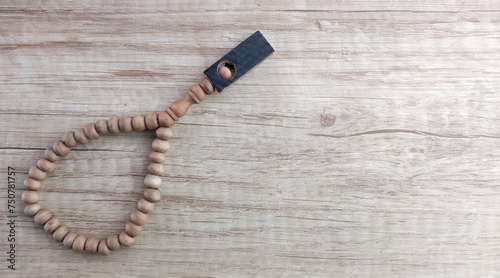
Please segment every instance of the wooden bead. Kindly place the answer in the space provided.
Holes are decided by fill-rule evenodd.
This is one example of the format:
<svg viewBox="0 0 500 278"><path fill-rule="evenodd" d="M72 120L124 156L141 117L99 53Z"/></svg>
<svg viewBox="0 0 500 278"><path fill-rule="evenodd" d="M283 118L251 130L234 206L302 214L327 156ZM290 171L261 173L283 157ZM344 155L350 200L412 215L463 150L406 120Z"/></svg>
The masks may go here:
<svg viewBox="0 0 500 278"><path fill-rule="evenodd" d="M26 189L33 190L37 190L41 188L41 181L39 181L29 177L28 177L24 180L24 184L26 188Z"/></svg>
<svg viewBox="0 0 500 278"><path fill-rule="evenodd" d="M28 175L29 173L29 177L36 180L41 181L46 178L47 174L47 173L41 170L37 167L36 166L32 166L29 170Z"/></svg>
<svg viewBox="0 0 500 278"><path fill-rule="evenodd" d="M76 240L77 234L72 232L68 232L64 238L63 241L63 245L67 247L68 248L72 248L75 238Z"/></svg>
<svg viewBox="0 0 500 278"><path fill-rule="evenodd" d="M44 224L44 230L49 233L53 233L61 224L61 222L59 218L54 216Z"/></svg>
<svg viewBox="0 0 500 278"><path fill-rule="evenodd" d="M170 147L170 143L167 141L156 138L155 138L152 143L152 147L153 151L159 152L162 153L167 152Z"/></svg>
<svg viewBox="0 0 500 278"><path fill-rule="evenodd" d="M144 185L149 188L151 188L158 189L161 185L162 180L161 179L159 176L150 174L147 174L144 179Z"/></svg>
<svg viewBox="0 0 500 278"><path fill-rule="evenodd" d="M161 198L161 193L156 189L154 189L148 188L144 190L144 198L147 200L152 202L156 202L160 200Z"/></svg>
<svg viewBox="0 0 500 278"><path fill-rule="evenodd" d="M143 198L141 198L137 203L137 209L142 212L146 214L147 214L153 211L155 206L154 203L151 202Z"/></svg>
<svg viewBox="0 0 500 278"><path fill-rule="evenodd" d="M148 167L148 171L150 174L160 176L164 174L164 168L163 164L155 163L150 163Z"/></svg>
<svg viewBox="0 0 500 278"><path fill-rule="evenodd" d="M86 240L85 245L85 251L91 253L97 253L98 247L100 241L99 238L95 237L90 237Z"/></svg>
<svg viewBox="0 0 500 278"><path fill-rule="evenodd" d="M119 241L121 245L125 247L129 247L133 245L135 241L134 238L129 235L124 231L119 234Z"/></svg>
<svg viewBox="0 0 500 278"><path fill-rule="evenodd" d="M37 191L31 191L27 190L29 191L23 191L21 198L25 203L33 204L38 202L40 198L39 192Z"/></svg>
<svg viewBox="0 0 500 278"><path fill-rule="evenodd" d="M119 118L119 127L120 131L128 133L129 132L133 131L132 122L132 117L127 116L123 116Z"/></svg>
<svg viewBox="0 0 500 278"><path fill-rule="evenodd" d="M171 129L169 128L163 127L159 127L156 131L156 137L162 140L168 140L172 138L173 137L173 133Z"/></svg>
<svg viewBox="0 0 500 278"><path fill-rule="evenodd" d="M54 163L49 161L44 158L43 158L37 161L37 167L41 170L45 172L51 172L55 169L55 165Z"/></svg>
<svg viewBox="0 0 500 278"><path fill-rule="evenodd" d="M150 151L149 157L151 161L151 162L156 163L162 163L164 162L166 158L164 154L159 152L152 151L151 153Z"/></svg>
<svg viewBox="0 0 500 278"><path fill-rule="evenodd" d="M170 127L174 125L175 121L173 117L171 117L171 115L165 111L158 113L158 117L159 125L162 127Z"/></svg>
<svg viewBox="0 0 500 278"><path fill-rule="evenodd" d="M119 119L117 116L112 116L108 121L108 128L110 132L114 134L118 134L120 132L119 123L118 125Z"/></svg>
<svg viewBox="0 0 500 278"><path fill-rule="evenodd" d="M145 118L146 127L150 130L153 130L159 127L158 118L158 113L156 112L152 112L148 114L147 114Z"/></svg>
<svg viewBox="0 0 500 278"><path fill-rule="evenodd" d="M45 150L44 157L44 158L51 162L55 162L59 160L59 156L51 149L53 148L48 148Z"/></svg>
<svg viewBox="0 0 500 278"><path fill-rule="evenodd" d="M130 222L131 221L137 225L141 226L145 224L146 224L148 218L148 214L142 212L137 209L134 209L131 214L130 218Z"/></svg>
<svg viewBox="0 0 500 278"><path fill-rule="evenodd" d="M85 249L85 244L87 240L87 237L83 235L77 235L73 242L72 249L79 252L83 252Z"/></svg>
<svg viewBox="0 0 500 278"><path fill-rule="evenodd" d="M75 140L80 144L86 144L90 141L88 137L87 137L83 128L78 128L74 133Z"/></svg>
<svg viewBox="0 0 500 278"><path fill-rule="evenodd" d="M54 231L53 236L54 240L61 242L69 232L69 228L63 225L61 225Z"/></svg>
<svg viewBox="0 0 500 278"><path fill-rule="evenodd" d="M116 250L120 248L120 244L119 239L117 234L114 234L107 237L106 242L107 247L111 250Z"/></svg>
<svg viewBox="0 0 500 278"><path fill-rule="evenodd" d="M100 240L98 246L98 253L104 256L106 256L110 254L111 252L107 245L106 240Z"/></svg>
<svg viewBox="0 0 500 278"><path fill-rule="evenodd" d="M215 92L215 90L212 84L209 79L205 77L205 78L202 79L199 84L200 84L200 86L203 90L205 93L205 94L209 95Z"/></svg>
<svg viewBox="0 0 500 278"><path fill-rule="evenodd" d="M33 216L37 214L41 209L41 205L38 203L34 203L25 207L24 210L25 215L29 216Z"/></svg>
<svg viewBox="0 0 500 278"><path fill-rule="evenodd" d="M43 209L41 209L34 217L34 222L40 225L44 225L51 217L52 219L52 214L49 210Z"/></svg>
<svg viewBox="0 0 500 278"><path fill-rule="evenodd" d="M146 130L146 128L145 117L142 115L137 115L132 118L132 126L135 131L142 131Z"/></svg>
<svg viewBox="0 0 500 278"><path fill-rule="evenodd" d="M219 66L217 72L218 70L218 74L222 79L226 80L230 80L232 78L233 74L230 68L229 68L225 66Z"/></svg>
<svg viewBox="0 0 500 278"><path fill-rule="evenodd" d="M196 102L188 95L172 103L169 109L174 113L177 118L180 118L186 114L192 104ZM168 114L169 110L167 110Z"/></svg>
<svg viewBox="0 0 500 278"><path fill-rule="evenodd" d="M69 148L73 148L73 147L77 146L78 142L76 140L74 136L74 132L73 131L69 131L63 136L62 140L65 145Z"/></svg>
<svg viewBox="0 0 500 278"><path fill-rule="evenodd" d="M52 147L53 150L58 156L63 157L67 155L70 151L70 149L61 141L63 140L57 140Z"/></svg>
<svg viewBox="0 0 500 278"><path fill-rule="evenodd" d="M179 119L179 117L175 114L171 108L168 108L165 110L174 121L178 121Z"/></svg>
<svg viewBox="0 0 500 278"><path fill-rule="evenodd" d="M103 119L96 122L95 125L96 132L102 135L108 134L109 133L108 124L107 120L105 120Z"/></svg>
<svg viewBox="0 0 500 278"><path fill-rule="evenodd" d="M85 125L84 130L86 137L90 139L91 140L97 139L100 135L99 134L96 130L95 125L94 123L89 123Z"/></svg>
<svg viewBox="0 0 500 278"><path fill-rule="evenodd" d="M128 221L125 225L125 232L132 237L135 237L139 235L142 231L142 226L137 225L134 223L130 221Z"/></svg>
<svg viewBox="0 0 500 278"><path fill-rule="evenodd" d="M200 85L195 84L194 86L193 84L187 92L190 97L198 104L205 99L206 96L204 91L201 87Z"/></svg>

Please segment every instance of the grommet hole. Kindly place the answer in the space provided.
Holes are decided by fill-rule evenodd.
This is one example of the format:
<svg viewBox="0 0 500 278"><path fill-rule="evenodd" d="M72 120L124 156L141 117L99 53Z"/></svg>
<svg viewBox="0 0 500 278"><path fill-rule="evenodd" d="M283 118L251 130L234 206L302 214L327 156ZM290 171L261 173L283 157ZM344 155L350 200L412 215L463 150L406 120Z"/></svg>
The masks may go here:
<svg viewBox="0 0 500 278"><path fill-rule="evenodd" d="M217 72L219 77L225 80L231 80L236 74L237 70L236 65L232 62L228 60L227 60L220 62L217 68Z"/></svg>

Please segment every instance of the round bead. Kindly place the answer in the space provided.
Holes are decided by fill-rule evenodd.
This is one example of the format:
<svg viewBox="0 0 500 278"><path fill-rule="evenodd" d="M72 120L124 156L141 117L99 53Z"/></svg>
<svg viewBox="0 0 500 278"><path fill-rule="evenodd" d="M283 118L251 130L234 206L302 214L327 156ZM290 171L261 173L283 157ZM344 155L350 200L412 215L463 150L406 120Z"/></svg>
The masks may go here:
<svg viewBox="0 0 500 278"><path fill-rule="evenodd" d="M64 238L63 241L63 245L67 247L68 248L72 248L73 243L77 236L77 234L72 232L68 232Z"/></svg>
<svg viewBox="0 0 500 278"><path fill-rule="evenodd" d="M44 158L51 162L55 162L59 160L59 156L51 149L53 148L48 148L45 150L44 157Z"/></svg>
<svg viewBox="0 0 500 278"><path fill-rule="evenodd" d="M25 215L29 216L33 216L37 214L41 209L41 205L38 203L34 203L25 207L24 210Z"/></svg>
<svg viewBox="0 0 500 278"><path fill-rule="evenodd" d="M72 249L79 252L83 252L85 249L85 244L87 240L87 237L83 235L77 235L73 242Z"/></svg>
<svg viewBox="0 0 500 278"><path fill-rule="evenodd" d="M231 79L233 74L229 68L225 66L219 66L218 69L218 74L221 78L225 80L229 80Z"/></svg>
<svg viewBox="0 0 500 278"><path fill-rule="evenodd" d="M173 133L171 129L169 128L164 127L160 127L156 130L156 134L157 138L161 139L162 140L168 140L172 138L173 137Z"/></svg>
<svg viewBox="0 0 500 278"><path fill-rule="evenodd" d="M134 238L129 235L124 231L119 234L119 241L121 245L125 247L129 247L133 245L135 241Z"/></svg>
<svg viewBox="0 0 500 278"><path fill-rule="evenodd" d="M49 161L44 158L37 160L37 167L41 170L45 172L51 172L55 169L55 165L54 163Z"/></svg>
<svg viewBox="0 0 500 278"><path fill-rule="evenodd" d="M87 144L89 142L89 138L87 137L83 128L79 128L74 132L74 136L76 141L81 144Z"/></svg>
<svg viewBox="0 0 500 278"><path fill-rule="evenodd" d="M39 192L37 191L31 191L27 190L29 191L23 191L21 198L25 203L33 204L38 202L40 198Z"/></svg>
<svg viewBox="0 0 500 278"><path fill-rule="evenodd" d="M197 103L199 103L204 100L206 96L204 91L201 87L200 85L194 84L196 85L192 85L188 91L189 96Z"/></svg>
<svg viewBox="0 0 500 278"><path fill-rule="evenodd" d="M26 188L26 189L33 190L37 190L41 188L41 181L39 181L29 177L28 177L24 180L24 184Z"/></svg>
<svg viewBox="0 0 500 278"><path fill-rule="evenodd" d="M168 113L165 111L158 113L158 117L159 125L162 127L170 127L174 125L175 121L173 117Z"/></svg>
<svg viewBox="0 0 500 278"><path fill-rule="evenodd" d="M34 222L40 225L44 225L51 217L52 219L52 214L49 210L43 209L41 209L34 217Z"/></svg>
<svg viewBox="0 0 500 278"><path fill-rule="evenodd" d="M151 161L151 162L156 163L163 163L166 158L164 154L159 152L153 152L155 151L151 152L150 151L149 157Z"/></svg>
<svg viewBox="0 0 500 278"><path fill-rule="evenodd" d="M119 119L117 116L112 116L108 121L108 128L110 132L114 134L118 134L120 132L119 123L118 125Z"/></svg>
<svg viewBox="0 0 500 278"><path fill-rule="evenodd" d="M104 135L109 133L108 126L108 121L103 119L98 121L95 124L95 128L97 133Z"/></svg>
<svg viewBox="0 0 500 278"><path fill-rule="evenodd" d="M164 168L163 164L155 163L150 163L148 167L148 171L150 174L159 176L164 174ZM161 183L161 180L160 181Z"/></svg>
<svg viewBox="0 0 500 278"><path fill-rule="evenodd" d="M157 189L161 186L161 183L162 181L160 177L156 175L148 174L147 174L144 179L144 185L147 187Z"/></svg>
<svg viewBox="0 0 500 278"><path fill-rule="evenodd" d="M119 118L119 127L120 131L126 132L127 133L133 131L132 122L132 118L128 116L123 116Z"/></svg>
<svg viewBox="0 0 500 278"><path fill-rule="evenodd" d="M95 237L90 237L86 240L85 245L85 251L91 253L96 253L98 248L99 240L100 242L99 238Z"/></svg>
<svg viewBox="0 0 500 278"><path fill-rule="evenodd" d="M128 221L125 225L125 232L132 237L135 237L139 235L142 231L142 226L137 225L134 223L130 221Z"/></svg>
<svg viewBox="0 0 500 278"><path fill-rule="evenodd" d="M130 221L131 221L137 225L141 226L145 224L146 223L148 218L148 214L142 212L137 209L134 209L134 212L133 210L130 217Z"/></svg>
<svg viewBox="0 0 500 278"><path fill-rule="evenodd" d="M41 170L37 167L36 166L32 166L29 170L28 175L29 173L29 177L36 180L41 181L46 178L47 174L47 173Z"/></svg>
<svg viewBox="0 0 500 278"><path fill-rule="evenodd" d="M153 211L155 206L154 203L151 202L143 198L141 198L137 203L137 209L142 212L146 214L147 214Z"/></svg>
<svg viewBox="0 0 500 278"><path fill-rule="evenodd" d="M97 139L99 137L99 133L96 131L95 124L93 123L89 123L85 125L84 130L86 137L90 139L91 140Z"/></svg>
<svg viewBox="0 0 500 278"><path fill-rule="evenodd" d="M161 198L161 193L156 189L154 189L148 188L144 190L144 198L147 200L152 202L156 202L160 200Z"/></svg>
<svg viewBox="0 0 500 278"><path fill-rule="evenodd" d="M142 131L146 130L146 128L145 117L142 115L137 115L132 118L132 126L135 131Z"/></svg>
<svg viewBox="0 0 500 278"><path fill-rule="evenodd" d="M152 143L152 150L158 152L163 153L167 151L170 147L170 143L167 141L156 138L155 138Z"/></svg>
<svg viewBox="0 0 500 278"><path fill-rule="evenodd" d="M106 240L106 243L109 249L112 250L116 250L120 248L120 244L117 233L109 236L108 237Z"/></svg>
<svg viewBox="0 0 500 278"><path fill-rule="evenodd" d="M148 114L147 114L145 118L145 123L147 128L151 130L158 128L159 125L158 120L158 113L156 112L152 112Z"/></svg>
<svg viewBox="0 0 500 278"><path fill-rule="evenodd" d="M73 148L73 147L77 146L78 143L75 138L74 133L73 131L69 131L63 136L62 140L65 145L69 148Z"/></svg>
<svg viewBox="0 0 500 278"><path fill-rule="evenodd" d="M55 217L53 217L45 223L44 228L45 231L49 233L53 233L61 224L61 222L59 218L54 216Z"/></svg>
<svg viewBox="0 0 500 278"><path fill-rule="evenodd" d="M205 93L205 94L209 95L213 93L214 93L215 90L212 84L209 80L209 79L205 77L205 78L202 79L199 84Z"/></svg>
<svg viewBox="0 0 500 278"><path fill-rule="evenodd" d="M65 226L63 225L61 225L54 231L53 236L54 240L58 241L59 242L63 241L63 240L68 233L69 233L69 229Z"/></svg>
<svg viewBox="0 0 500 278"><path fill-rule="evenodd" d="M57 155L62 157L67 155L70 151L70 149L61 141L63 140L57 140L52 147L53 150Z"/></svg>
<svg viewBox="0 0 500 278"><path fill-rule="evenodd" d="M100 240L98 246L98 253L104 256L106 256L110 254L111 252L107 245L106 240Z"/></svg>

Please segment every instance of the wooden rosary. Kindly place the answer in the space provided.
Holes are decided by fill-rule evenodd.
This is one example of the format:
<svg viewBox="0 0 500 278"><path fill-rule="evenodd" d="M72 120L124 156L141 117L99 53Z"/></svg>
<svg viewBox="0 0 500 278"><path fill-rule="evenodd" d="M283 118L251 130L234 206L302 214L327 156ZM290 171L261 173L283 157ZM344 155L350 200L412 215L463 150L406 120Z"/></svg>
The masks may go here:
<svg viewBox="0 0 500 278"><path fill-rule="evenodd" d="M75 131L69 131L61 139L56 141L51 148L47 148L43 157L37 161L36 166L32 166L24 183L26 189L22 194L22 199L27 205L24 210L26 216L34 216L34 222L43 226L44 230L52 235L55 240L63 243L63 245L76 251L107 255L113 250L134 245L135 238L140 234L148 218L148 214L153 211L156 202L161 198L159 188L162 181L161 176L164 172L163 163L165 159L164 153L170 148L169 140L172 136L171 127L186 113L191 105L199 103L216 90L220 92L271 54L274 50L261 33L257 31L210 67L204 71L205 77L197 84L190 87L187 91L187 95L174 102L165 111L157 112L152 112L146 115L112 117L107 120L100 120L94 123L90 123ZM44 209L39 202L40 195L38 191L49 172L53 171L58 160L68 154L70 150L80 144L86 144L102 135L144 130L156 130L156 137L153 141L149 157L151 162L144 180L145 187L143 196L138 202L125 225L124 231L118 234L111 235L104 239L89 237L72 232L68 227L62 224L60 219L52 214L48 209Z"/></svg>

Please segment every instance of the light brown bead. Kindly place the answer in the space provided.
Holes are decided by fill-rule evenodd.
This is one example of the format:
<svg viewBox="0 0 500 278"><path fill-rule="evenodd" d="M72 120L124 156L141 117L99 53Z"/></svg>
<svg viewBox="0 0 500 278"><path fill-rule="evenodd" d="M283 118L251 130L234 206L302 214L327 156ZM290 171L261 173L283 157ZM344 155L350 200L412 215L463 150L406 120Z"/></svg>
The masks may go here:
<svg viewBox="0 0 500 278"><path fill-rule="evenodd" d="M33 204L38 202L40 198L40 195L38 191L34 191L26 190L28 191L23 191L21 198L25 203Z"/></svg>
<svg viewBox="0 0 500 278"><path fill-rule="evenodd" d="M164 174L164 168L163 164L155 163L150 163L148 167L148 171L150 174L160 176Z"/></svg>
<svg viewBox="0 0 500 278"><path fill-rule="evenodd" d="M145 120L146 127L150 130L151 130L155 129L159 127L158 118L158 113L156 112L150 112L150 113L146 115Z"/></svg>
<svg viewBox="0 0 500 278"><path fill-rule="evenodd" d="M161 198L161 193L156 189L146 188L144 191L144 198L149 201L154 202L156 202L160 200Z"/></svg>
<svg viewBox="0 0 500 278"><path fill-rule="evenodd" d="M110 132L114 134L118 134L120 132L119 123L119 118L116 116L112 116L108 121L108 128Z"/></svg>
<svg viewBox="0 0 500 278"><path fill-rule="evenodd" d="M106 120L103 119L96 122L95 125L96 132L102 135L108 134L109 132L107 120Z"/></svg>
<svg viewBox="0 0 500 278"><path fill-rule="evenodd" d="M142 131L146 130L146 128L145 117L142 115L137 115L132 118L132 126L135 131Z"/></svg>
<svg viewBox="0 0 500 278"><path fill-rule="evenodd" d="M40 225L44 225L51 217L52 219L52 214L49 210L43 209L41 209L34 217L34 222Z"/></svg>
<svg viewBox="0 0 500 278"><path fill-rule="evenodd" d="M170 127L174 125L175 123L174 117L173 119L170 115L170 114L165 111L158 113L158 117L159 125L162 127Z"/></svg>
<svg viewBox="0 0 500 278"><path fill-rule="evenodd" d="M79 252L83 252L85 249L85 244L87 240L87 237L83 235L77 235L73 243L72 248L74 250Z"/></svg>
<svg viewBox="0 0 500 278"><path fill-rule="evenodd" d="M47 173L41 170L37 167L36 166L32 166L29 170L28 174L31 178L36 180L41 181L47 177Z"/></svg>
<svg viewBox="0 0 500 278"><path fill-rule="evenodd" d="M137 225L134 223L130 221L128 221L125 225L125 232L132 237L135 237L139 235L142 231L142 226Z"/></svg>
<svg viewBox="0 0 500 278"><path fill-rule="evenodd" d="M152 150L158 152L163 153L167 151L170 147L170 143L167 141L156 138L155 138L152 143Z"/></svg>
<svg viewBox="0 0 500 278"><path fill-rule="evenodd" d="M86 240L85 245L85 251L91 253L97 253L99 241L100 241L99 238L95 237L90 237Z"/></svg>
<svg viewBox="0 0 500 278"><path fill-rule="evenodd" d="M187 95L182 98L176 101L171 104L170 109L175 115L178 118L180 118L186 114L192 104L196 103L195 102L189 95Z"/></svg>
<svg viewBox="0 0 500 278"><path fill-rule="evenodd" d="M54 216L44 224L44 230L49 233L53 233L61 224L61 222L59 218Z"/></svg>
<svg viewBox="0 0 500 278"><path fill-rule="evenodd" d="M149 188L151 188L158 189L161 185L162 180L161 179L159 176L150 174L147 174L144 179L144 185Z"/></svg>
<svg viewBox="0 0 500 278"><path fill-rule="evenodd" d="M54 240L61 242L69 232L69 228L63 225L61 225L54 231L53 236Z"/></svg>
<svg viewBox="0 0 500 278"><path fill-rule="evenodd" d="M205 77L199 82L200 86L203 90L205 93L205 94L209 95L215 92L215 90L212 84L208 78L206 77Z"/></svg>
<svg viewBox="0 0 500 278"><path fill-rule="evenodd" d="M156 137L162 140L168 140L172 138L173 137L173 133L171 129L169 128L163 127L159 127L156 131Z"/></svg>
<svg viewBox="0 0 500 278"><path fill-rule="evenodd" d="M218 74L222 79L226 80L230 80L232 78L233 74L230 68L229 68L225 66L219 66L218 69Z"/></svg>
<svg viewBox="0 0 500 278"><path fill-rule="evenodd" d="M171 108L168 108L165 110L174 121L178 121L179 119L179 118L174 112Z"/></svg>
<svg viewBox="0 0 500 278"><path fill-rule="evenodd" d="M119 118L119 127L120 131L128 133L129 132L133 131L132 122L132 117L128 116L123 116Z"/></svg>
<svg viewBox="0 0 500 278"><path fill-rule="evenodd" d="M49 161L44 158L42 158L37 161L37 167L41 170L45 172L52 172L55 168L55 164Z"/></svg>
<svg viewBox="0 0 500 278"><path fill-rule="evenodd" d="M131 221L137 225L141 226L145 224L146 223L148 218L148 214L142 212L137 209L134 209L131 214L130 219Z"/></svg>
<svg viewBox="0 0 500 278"><path fill-rule="evenodd" d="M151 153L150 151L149 157L151 161L151 162L156 163L162 163L164 162L166 158L164 154L159 152L152 151Z"/></svg>
<svg viewBox="0 0 500 278"><path fill-rule="evenodd" d="M89 138L87 137L83 128L78 128L74 133L75 140L80 144L86 144L90 142Z"/></svg>
<svg viewBox="0 0 500 278"><path fill-rule="evenodd" d="M73 131L69 131L63 136L62 140L65 145L69 148L73 148L73 147L77 146L78 142L76 140L74 136L74 132Z"/></svg>
<svg viewBox="0 0 500 278"><path fill-rule="evenodd" d="M77 234L72 232L68 232L64 238L63 241L63 245L67 247L68 248L72 248L75 238L76 240Z"/></svg>
<svg viewBox="0 0 500 278"><path fill-rule="evenodd" d="M106 240L107 247L111 250L116 250L120 248L120 244L117 233L112 235L108 236Z"/></svg>
<svg viewBox="0 0 500 278"><path fill-rule="evenodd" d="M63 157L67 155L70 151L70 148L67 147L62 141L63 140L57 140L52 147L53 150L58 156Z"/></svg>
<svg viewBox="0 0 500 278"><path fill-rule="evenodd" d="M97 139L100 135L99 134L96 130L95 124L93 123L89 123L85 125L84 130L86 137L90 139L91 140Z"/></svg>
<svg viewBox="0 0 500 278"><path fill-rule="evenodd" d="M24 180L24 184L26 188L26 189L33 190L37 190L41 188L41 181L39 181L29 177L28 177Z"/></svg>
<svg viewBox="0 0 500 278"><path fill-rule="evenodd" d="M51 162L55 162L59 160L59 156L51 149L53 148L48 148L45 150L44 157L44 158Z"/></svg>
<svg viewBox="0 0 500 278"><path fill-rule="evenodd" d="M100 240L98 246L98 253L104 256L106 256L110 254L111 252L107 245L106 240Z"/></svg>
<svg viewBox="0 0 500 278"><path fill-rule="evenodd" d="M25 207L24 210L25 215L29 216L33 216L37 214L41 209L41 205L38 203L34 203Z"/></svg>
<svg viewBox="0 0 500 278"><path fill-rule="evenodd" d="M135 241L134 238L129 235L124 231L119 234L119 241L121 245L125 247L129 247L133 245Z"/></svg>
<svg viewBox="0 0 500 278"><path fill-rule="evenodd" d="M155 206L154 203L151 202L143 198L141 198L137 203L137 209L142 212L146 214L147 214L153 211Z"/></svg>
<svg viewBox="0 0 500 278"><path fill-rule="evenodd" d="M206 96L204 91L201 87L200 85L194 84L196 85L192 85L188 91L188 95L197 103L199 103L204 100Z"/></svg>

